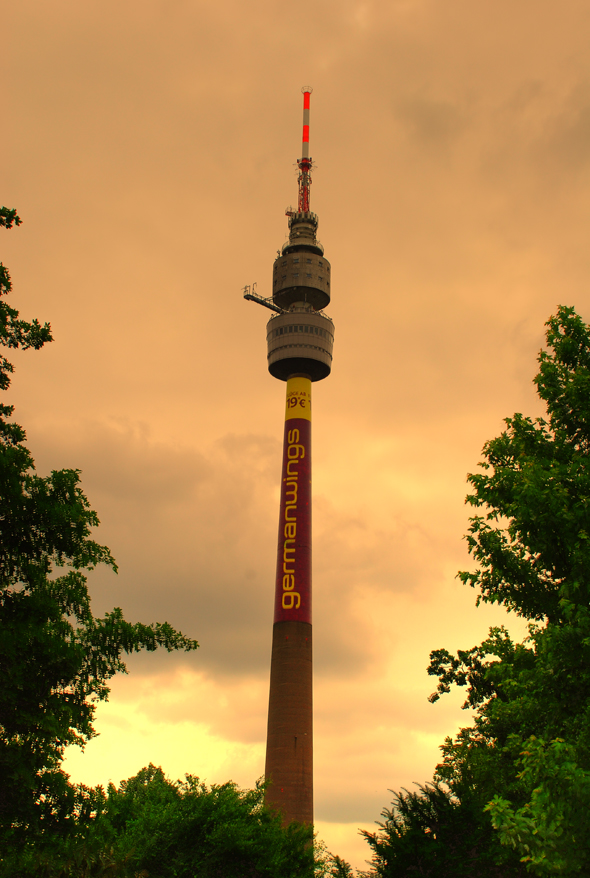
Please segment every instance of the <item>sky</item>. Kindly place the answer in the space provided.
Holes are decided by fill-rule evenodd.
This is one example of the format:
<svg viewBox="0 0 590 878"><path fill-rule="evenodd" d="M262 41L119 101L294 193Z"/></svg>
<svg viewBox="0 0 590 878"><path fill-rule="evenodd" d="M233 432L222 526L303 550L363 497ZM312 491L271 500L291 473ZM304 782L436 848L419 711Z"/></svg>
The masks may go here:
<svg viewBox="0 0 590 878"><path fill-rule="evenodd" d="M9 394L41 475L63 467L80 468L83 486L102 523L95 537L112 549L120 571L96 570L89 579L95 615L120 605L129 621L167 621L202 644L196 653L134 655L97 714L97 738L65 760L73 780L93 784L124 780L152 761L174 778L192 773L213 784L232 779L245 788L263 774L285 386L266 372L265 310L241 298L246 283L270 296L272 262L288 231L284 208L296 202L303 85L312 85L310 146L315 165L311 202L333 274L334 365L330 378L314 385L314 486L315 813L318 832L330 849L362 868L370 853L357 828L373 829L393 791L431 780L444 738L470 722L459 691L432 705L426 700L437 682L425 673L432 648L468 648L482 641L490 625L506 624L515 637L523 637L524 624L499 608L475 607L476 593L456 580L456 571L472 567L463 537L468 527L466 474L477 471L482 447L514 412L542 414L532 383L548 317L563 303L590 321L587 289L590 162L590 6L580 0L494 0L320 0L306 9L274 0L84 0L25 0L3 7L3 205L18 208L24 225L1 234L1 257L12 273L14 303L24 317L51 321L55 341L40 352L17 353Z"/></svg>

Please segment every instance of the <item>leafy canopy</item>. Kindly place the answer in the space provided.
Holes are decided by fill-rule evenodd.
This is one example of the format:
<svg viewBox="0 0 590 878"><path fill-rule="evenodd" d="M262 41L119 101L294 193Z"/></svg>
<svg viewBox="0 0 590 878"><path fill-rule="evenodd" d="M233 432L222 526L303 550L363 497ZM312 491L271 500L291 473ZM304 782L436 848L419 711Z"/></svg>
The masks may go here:
<svg viewBox="0 0 590 878"><path fill-rule="evenodd" d="M264 785L259 782L254 789L240 790L234 782L208 786L195 776L187 775L183 781L171 781L160 769L151 764L117 786L110 784L99 815L93 822L84 839L68 839L53 856L30 857L21 866L18 878L87 878L98 875L110 875L122 878L192 878L337 878L352 878L353 872L348 864L327 852L322 842L312 842L312 828L294 823L284 828L279 814L270 811L264 804Z"/></svg>
<svg viewBox="0 0 590 878"><path fill-rule="evenodd" d="M379 833L368 835L378 875L395 877L417 874L411 857L426 876L461 874L478 876L537 874L568 876L590 874L590 329L571 308L563 307L547 322L547 349L540 352L536 388L546 407L546 417L530 418L518 413L505 420L506 430L485 444L480 472L467 476L472 490L466 500L477 512L471 519L466 543L477 567L458 576L480 592L477 601L497 603L531 621L525 643L515 643L503 627L491 629L485 642L454 654L443 648L432 651L428 672L439 679L432 703L456 685L468 687L464 707L474 711L473 722L444 743L432 786L397 795ZM452 865L453 851L460 852L461 867Z"/></svg>
<svg viewBox="0 0 590 878"><path fill-rule="evenodd" d="M160 768L150 765L117 788L110 784L104 811L94 830L104 845L111 845L138 870L144 870L154 878L172 878L179 875L198 875L202 878L279 878L297 878L314 873L314 855L311 827L293 824L283 829L280 817L264 806L264 787L259 783L254 790L240 790L233 781L209 787L197 778L187 775L185 780L173 782L167 779Z"/></svg>
<svg viewBox="0 0 590 878"><path fill-rule="evenodd" d="M144 624L126 622L119 607L100 618L93 617L85 572L101 564L117 569L109 549L92 540L91 531L100 524L80 486L80 470L70 469L55 471L45 477L37 476L23 428L12 421L13 407L4 403L0 407L0 777L0 856L6 856L23 839L54 843L59 837L78 832L100 804L100 792L71 784L60 766L67 744L83 745L95 735L92 724L96 703L109 697L108 681L115 673L127 670L121 656L143 649L194 650L199 645L166 623ZM37 350L52 339L50 325L24 321L2 297L0 301L0 346ZM0 207L0 224L5 230L21 224L16 211ZM0 390L9 388L13 366L5 357L0 357ZM0 264L0 296L5 297L12 289L9 272Z"/></svg>
<svg viewBox="0 0 590 878"><path fill-rule="evenodd" d="M584 607L590 603L590 542L590 337L588 327L572 308L560 307L557 314L548 321L547 347L539 356L539 371L535 379L539 396L546 403L547 417L534 419L518 414L506 419L507 430L484 446L483 473L468 475L468 481L474 489L466 501L486 514L472 517L467 539L469 550L479 565L475 571L461 573L459 578L480 590L480 600L499 603L529 619L563 621L568 601Z"/></svg>

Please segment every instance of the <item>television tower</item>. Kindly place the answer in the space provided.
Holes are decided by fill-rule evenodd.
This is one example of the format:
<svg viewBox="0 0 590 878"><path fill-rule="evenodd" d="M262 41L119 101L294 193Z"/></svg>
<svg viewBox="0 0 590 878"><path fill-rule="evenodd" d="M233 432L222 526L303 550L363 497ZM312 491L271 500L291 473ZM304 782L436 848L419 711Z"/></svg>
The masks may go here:
<svg viewBox="0 0 590 878"><path fill-rule="evenodd" d="M263 299L247 286L243 296L276 312L267 323L268 369L272 376L286 382L286 404L278 540L265 775L270 782L266 792L266 803L282 813L284 824L294 821L313 824L313 728L311 572L311 383L327 377L331 372L334 331L333 321L322 312L330 302L331 267L317 238L318 217L310 211L310 196L312 161L309 154L309 120L311 87L304 87L302 157L298 161L298 209L287 208L289 236L274 262L272 296Z"/></svg>

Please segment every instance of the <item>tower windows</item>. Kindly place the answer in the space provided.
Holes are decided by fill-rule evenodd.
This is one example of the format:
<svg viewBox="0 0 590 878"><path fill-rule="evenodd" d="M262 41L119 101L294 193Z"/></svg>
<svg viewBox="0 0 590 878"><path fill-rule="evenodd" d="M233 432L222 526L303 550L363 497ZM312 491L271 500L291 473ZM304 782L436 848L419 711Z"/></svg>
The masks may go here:
<svg viewBox="0 0 590 878"><path fill-rule="evenodd" d="M333 337L331 333L315 325L297 325L291 324L289 325L281 326L274 329L270 332L269 338L276 338L289 333L305 333L318 336L329 341L333 342ZM318 350L323 350L323 348L318 348Z"/></svg>

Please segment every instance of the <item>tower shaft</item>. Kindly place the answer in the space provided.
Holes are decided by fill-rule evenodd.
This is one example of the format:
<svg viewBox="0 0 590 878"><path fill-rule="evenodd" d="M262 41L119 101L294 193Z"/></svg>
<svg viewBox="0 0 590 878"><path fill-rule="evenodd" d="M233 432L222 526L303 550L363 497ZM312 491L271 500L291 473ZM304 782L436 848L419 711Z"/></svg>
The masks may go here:
<svg viewBox="0 0 590 878"><path fill-rule="evenodd" d="M284 822L313 823L313 725L311 593L311 379L303 376L290 376L287 381L286 406L275 590L275 604L272 649L265 776L270 782L266 795L266 803L282 812Z"/></svg>

